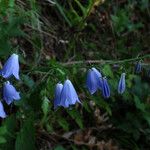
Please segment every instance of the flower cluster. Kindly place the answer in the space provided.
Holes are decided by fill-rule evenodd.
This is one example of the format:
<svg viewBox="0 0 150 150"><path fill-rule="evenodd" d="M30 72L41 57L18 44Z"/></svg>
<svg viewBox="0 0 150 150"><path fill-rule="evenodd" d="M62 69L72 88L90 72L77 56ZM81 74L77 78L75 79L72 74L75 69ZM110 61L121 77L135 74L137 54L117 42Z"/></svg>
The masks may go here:
<svg viewBox="0 0 150 150"><path fill-rule="evenodd" d="M2 69L1 71L0 69L0 74L3 78L7 79L13 76L18 80L19 80L19 64L18 55L16 54L12 54L8 59L4 65ZM9 105L15 100L19 100L20 98L20 93L16 91L15 87L8 81L6 81L3 86L3 100ZM6 116L2 102L1 100L0 103L0 116L1 118L5 118Z"/></svg>
<svg viewBox="0 0 150 150"><path fill-rule="evenodd" d="M74 105L77 102L81 103L79 99L75 89L73 85L70 80L67 79L64 83L64 85L60 83L57 83L55 89L55 93L54 104L54 108L55 110L58 106L62 106L66 108L70 106L70 105Z"/></svg>
<svg viewBox="0 0 150 150"><path fill-rule="evenodd" d="M55 89L54 107L55 110L58 106L62 106L66 108L70 106L71 105L75 104L77 102L81 103L73 86L70 80L66 80L64 83L64 85L60 83L57 83ZM86 82L86 86L91 95L92 94L96 93L99 89L100 90L104 98L106 99L110 97L110 88L109 84L107 80L107 77L101 75L103 74L95 68L94 67L90 69L89 69L87 73ZM126 87L126 83L125 79L126 75L125 73L122 73L118 82L118 85L117 90L119 94L123 94L125 91ZM140 61L136 63L135 68L135 73L140 73L142 69L141 61Z"/></svg>
<svg viewBox="0 0 150 150"><path fill-rule="evenodd" d="M55 109L59 106L63 106L64 108L68 108L68 107L77 103L81 103L79 99L75 89L73 85L69 79L68 79L63 83L65 84L59 83L57 83L55 89L54 105L54 109ZM87 75L86 81L86 85L90 93L93 94L99 90L100 90L104 98L109 98L110 96L110 87L106 77L101 74L97 69L93 67L94 68L89 69ZM0 74L3 78L7 79L13 76L18 80L20 79L19 76L19 64L18 55L16 54L12 54L8 60L7 60L2 69L1 71L0 69ZM20 93L16 91L15 87L8 81L6 81L3 86L3 97L2 99L9 105L15 100L19 100L20 98ZM118 92L119 94L123 94L126 88L126 84L125 79L126 74L124 73L122 73L120 79L118 83ZM5 118L6 116L2 102L1 100L0 103L0 116L1 118ZM138 61L135 67L135 73L140 73L142 69L141 61Z"/></svg>
<svg viewBox="0 0 150 150"><path fill-rule="evenodd" d="M105 98L109 98L110 96L110 87L108 83L107 79L104 75L104 78L101 73L95 68L91 68L91 70L90 68L87 74L86 84L88 89L91 94L94 94L97 90L101 90L102 92L103 97ZM125 90L126 85L125 82L125 73L123 73L122 72L121 77L118 84L118 92L119 94L123 94L123 93Z"/></svg>

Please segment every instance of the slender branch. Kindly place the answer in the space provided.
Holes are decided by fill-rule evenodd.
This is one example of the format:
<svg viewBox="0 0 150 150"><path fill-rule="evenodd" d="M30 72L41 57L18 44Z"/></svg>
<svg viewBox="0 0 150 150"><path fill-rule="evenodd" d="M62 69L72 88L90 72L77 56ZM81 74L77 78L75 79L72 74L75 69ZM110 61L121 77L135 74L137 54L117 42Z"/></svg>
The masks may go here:
<svg viewBox="0 0 150 150"><path fill-rule="evenodd" d="M94 64L98 64L102 65L107 64L119 64L123 63L136 61L141 60L145 58L150 58L150 54L146 55L136 58L133 58L121 60L94 60L78 61L72 61L64 63L60 63L62 66L67 67L71 67L73 65L83 65ZM49 74L52 69L51 67L48 71L42 71L36 70L36 66L34 69L30 70L26 70L25 73L28 72L29 75L32 71L33 72L39 74L46 74L46 75L42 77L45 78L48 74L49 76ZM143 66L150 66L150 63L142 63Z"/></svg>
<svg viewBox="0 0 150 150"><path fill-rule="evenodd" d="M102 60L88 60L84 61L72 61L64 63L60 63L64 66L74 65L83 64L102 64L106 61Z"/></svg>
<svg viewBox="0 0 150 150"><path fill-rule="evenodd" d="M78 65L81 64L101 64L102 65L107 63L108 64L119 64L127 62L137 61L145 58L150 58L150 54L146 55L140 57L127 59L119 60L93 60L79 61L72 61L64 63L60 63L64 66Z"/></svg>
<svg viewBox="0 0 150 150"><path fill-rule="evenodd" d="M30 24L25 24L25 26L31 28L31 29L46 35L56 40L57 40L57 37L49 33L42 30L40 30L29 25Z"/></svg>

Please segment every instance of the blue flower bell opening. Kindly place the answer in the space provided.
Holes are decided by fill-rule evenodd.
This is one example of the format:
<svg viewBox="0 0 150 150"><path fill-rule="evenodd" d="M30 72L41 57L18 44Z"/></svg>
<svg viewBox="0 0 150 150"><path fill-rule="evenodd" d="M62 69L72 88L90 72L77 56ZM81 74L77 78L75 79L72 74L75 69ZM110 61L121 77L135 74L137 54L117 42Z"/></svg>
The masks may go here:
<svg viewBox="0 0 150 150"><path fill-rule="evenodd" d="M11 78L9 77L14 76L17 80L21 79L19 77L19 64L18 55L16 54L12 54L8 59L4 65L1 71L0 70L1 75L5 78Z"/></svg>

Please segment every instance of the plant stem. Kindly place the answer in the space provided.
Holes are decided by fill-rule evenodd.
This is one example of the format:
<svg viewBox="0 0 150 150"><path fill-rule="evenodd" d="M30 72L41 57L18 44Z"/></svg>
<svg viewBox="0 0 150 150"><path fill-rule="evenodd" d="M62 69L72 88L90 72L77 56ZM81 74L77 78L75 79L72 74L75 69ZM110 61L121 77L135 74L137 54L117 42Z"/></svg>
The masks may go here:
<svg viewBox="0 0 150 150"><path fill-rule="evenodd" d="M99 60L92 60L78 61L72 61L64 63L61 64L64 66L76 65L83 64L99 64L103 65L107 63L108 64L119 64L127 62L137 61L145 58L150 58L150 54L146 55L140 57L127 59L119 60L101 60L103 59Z"/></svg>

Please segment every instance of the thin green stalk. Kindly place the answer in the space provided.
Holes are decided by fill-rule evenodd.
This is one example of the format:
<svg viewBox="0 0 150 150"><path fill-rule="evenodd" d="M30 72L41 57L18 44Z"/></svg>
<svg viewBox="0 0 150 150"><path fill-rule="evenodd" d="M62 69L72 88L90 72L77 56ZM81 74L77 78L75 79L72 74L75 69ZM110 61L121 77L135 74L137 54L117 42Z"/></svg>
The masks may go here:
<svg viewBox="0 0 150 150"><path fill-rule="evenodd" d="M63 63L61 63L61 65L66 66L74 65L85 64L103 64L101 65L106 64L119 64L129 62L136 61L146 58L150 58L150 54L146 55L140 57L127 59L119 60L93 60L79 61L74 61Z"/></svg>

